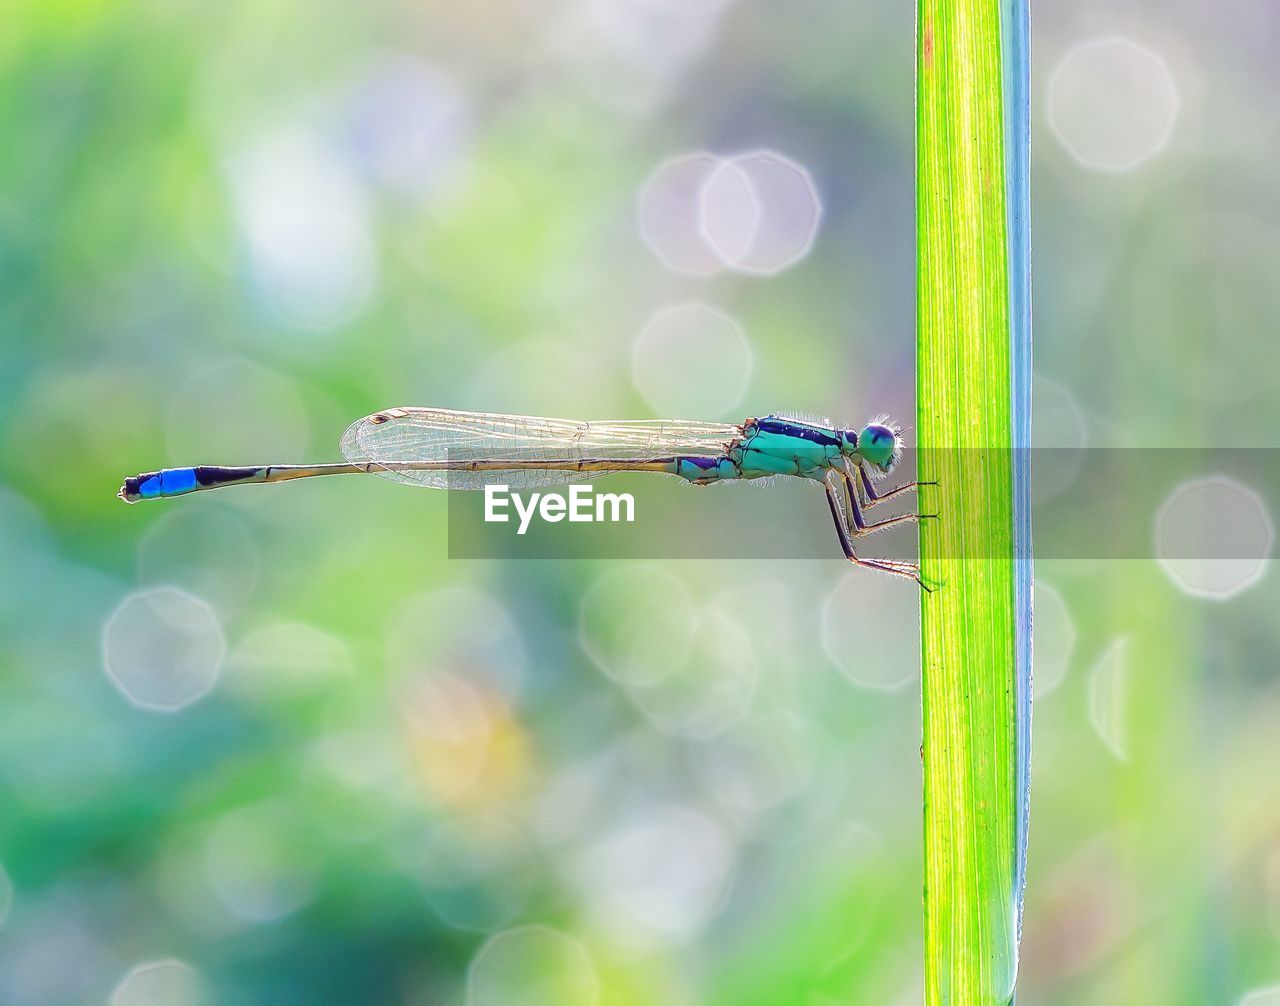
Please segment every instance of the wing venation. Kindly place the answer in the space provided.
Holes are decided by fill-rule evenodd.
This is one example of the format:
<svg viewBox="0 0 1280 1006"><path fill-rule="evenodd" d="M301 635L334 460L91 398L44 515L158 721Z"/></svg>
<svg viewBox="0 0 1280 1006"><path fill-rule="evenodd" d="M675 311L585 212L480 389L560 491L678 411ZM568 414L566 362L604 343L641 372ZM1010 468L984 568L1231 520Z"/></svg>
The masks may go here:
<svg viewBox="0 0 1280 1006"><path fill-rule="evenodd" d="M535 488L589 481L609 472L608 468L577 468L578 463L615 462L621 467L685 455L711 456L721 454L742 429L731 424L666 420L619 420L587 421L421 408L397 408L375 413L352 424L341 440L342 453L351 464L374 464L374 473L400 483L438 488L475 490L499 482L515 488Z"/></svg>

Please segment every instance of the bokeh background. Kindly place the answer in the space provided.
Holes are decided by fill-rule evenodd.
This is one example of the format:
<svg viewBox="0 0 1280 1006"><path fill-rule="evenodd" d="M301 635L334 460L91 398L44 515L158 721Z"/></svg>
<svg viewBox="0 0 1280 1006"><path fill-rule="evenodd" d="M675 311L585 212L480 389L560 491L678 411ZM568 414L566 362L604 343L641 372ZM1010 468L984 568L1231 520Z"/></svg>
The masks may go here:
<svg viewBox="0 0 1280 1006"><path fill-rule="evenodd" d="M395 403L567 415L732 419L788 407L860 421L913 411L913 5L725 0L480 0L466 4L9 0L0 38L0 1000L6 1004L389 1003L494 1006L918 1003L921 993L919 700L915 587L825 561L451 561L443 498L365 479L335 479L126 508L113 495L123 476L171 464L330 460L348 421ZM1049 560L1037 565L1035 788L1020 1003L1280 1004L1280 696L1276 581L1263 562ZM1279 283L1280 12L1270 0L1082 2L1036 8L1033 64L1037 443L1057 447L1275 445ZM1273 499L1209 470L1197 484L1170 484L1153 528L1227 511L1270 545ZM1064 465L1037 472L1037 494L1100 493ZM828 520L811 486L777 487L799 523ZM743 488L721 498L725 522L757 495Z"/></svg>

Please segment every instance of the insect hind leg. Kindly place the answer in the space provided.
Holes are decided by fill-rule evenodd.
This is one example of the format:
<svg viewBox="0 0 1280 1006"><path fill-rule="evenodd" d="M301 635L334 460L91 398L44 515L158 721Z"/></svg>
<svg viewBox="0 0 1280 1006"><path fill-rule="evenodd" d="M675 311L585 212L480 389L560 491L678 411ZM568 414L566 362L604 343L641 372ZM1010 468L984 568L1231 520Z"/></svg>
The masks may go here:
<svg viewBox="0 0 1280 1006"><path fill-rule="evenodd" d="M924 583L920 575L917 564L888 559L871 557L865 558L857 555L852 542L846 520L841 507L838 491L832 480L833 471L824 481L827 500L845 557L855 565L911 579L928 593L933 589Z"/></svg>

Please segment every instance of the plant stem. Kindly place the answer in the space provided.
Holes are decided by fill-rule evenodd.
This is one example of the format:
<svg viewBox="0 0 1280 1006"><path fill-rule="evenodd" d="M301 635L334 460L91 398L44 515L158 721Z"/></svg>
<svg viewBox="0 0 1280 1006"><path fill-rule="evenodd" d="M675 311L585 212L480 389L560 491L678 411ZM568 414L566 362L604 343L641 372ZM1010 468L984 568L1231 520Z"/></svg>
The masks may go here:
<svg viewBox="0 0 1280 1006"><path fill-rule="evenodd" d="M1015 432L1014 365L1010 333L1009 207L1006 191L1005 99L1000 0L920 0L917 63L918 420L921 478L940 482L921 491L921 511L940 513L942 520L922 523L920 539L922 573L937 590L922 599L922 693L924 796L926 1003L932 1006L985 1006L1009 1002L1017 973L1018 757L1019 644L1026 629L1019 623L1019 605L1029 608L1029 591L1015 588L1015 479L1012 450Z"/></svg>

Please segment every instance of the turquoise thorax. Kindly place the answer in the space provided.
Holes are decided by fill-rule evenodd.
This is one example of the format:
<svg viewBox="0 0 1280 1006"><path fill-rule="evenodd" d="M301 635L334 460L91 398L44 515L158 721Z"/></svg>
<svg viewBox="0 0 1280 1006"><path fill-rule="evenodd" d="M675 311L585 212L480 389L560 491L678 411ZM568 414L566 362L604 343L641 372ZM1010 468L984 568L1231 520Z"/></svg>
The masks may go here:
<svg viewBox="0 0 1280 1006"><path fill-rule="evenodd" d="M857 437L845 431L787 418L769 416L744 422L742 436L732 442L724 456L682 457L675 463L675 474L699 484L732 479L749 479L780 475L788 475L821 480L829 469L840 465L842 457L854 451Z"/></svg>

